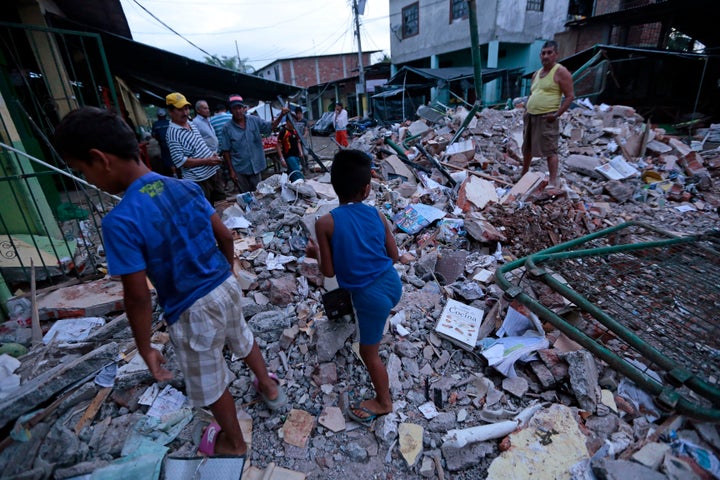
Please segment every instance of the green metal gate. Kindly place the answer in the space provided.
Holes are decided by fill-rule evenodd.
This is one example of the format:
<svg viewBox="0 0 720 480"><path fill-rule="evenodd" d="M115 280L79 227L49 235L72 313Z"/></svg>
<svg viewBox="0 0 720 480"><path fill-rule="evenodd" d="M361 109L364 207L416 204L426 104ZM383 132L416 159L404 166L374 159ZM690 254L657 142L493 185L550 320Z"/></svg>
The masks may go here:
<svg viewBox="0 0 720 480"><path fill-rule="evenodd" d="M502 266L496 273L497 282L509 298L517 300L652 395L659 407L710 421L720 421L720 231L688 236L675 236L647 224L628 222L545 250ZM579 322L570 322L556 313L547 302L531 295L540 282L569 301L581 313Z"/></svg>
<svg viewBox="0 0 720 480"><path fill-rule="evenodd" d="M99 221L107 203L115 200L93 190L74 177L53 149L51 140L55 126L63 115L78 106L91 105L119 110L115 88L99 35L90 33L0 22L0 143L0 307L5 308L5 301L17 287L25 288L30 279L31 262L35 268L38 281L55 282L70 277L96 273L97 250L102 241L99 232Z"/></svg>

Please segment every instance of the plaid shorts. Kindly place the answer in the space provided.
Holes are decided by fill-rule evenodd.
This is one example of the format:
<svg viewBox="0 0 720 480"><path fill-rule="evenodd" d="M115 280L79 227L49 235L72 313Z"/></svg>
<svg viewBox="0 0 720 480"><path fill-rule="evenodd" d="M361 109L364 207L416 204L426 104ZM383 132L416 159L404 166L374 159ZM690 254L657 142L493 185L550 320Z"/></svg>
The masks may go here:
<svg viewBox="0 0 720 480"><path fill-rule="evenodd" d="M186 392L189 402L195 407L208 406L217 401L227 387L235 378L229 369L223 354L223 347L227 344L235 354L244 359L249 354L254 344L254 336L244 318L242 311L242 290L235 277L230 276L227 280L204 297L200 298L177 319L169 328L170 339L175 350L180 368L185 378Z"/></svg>

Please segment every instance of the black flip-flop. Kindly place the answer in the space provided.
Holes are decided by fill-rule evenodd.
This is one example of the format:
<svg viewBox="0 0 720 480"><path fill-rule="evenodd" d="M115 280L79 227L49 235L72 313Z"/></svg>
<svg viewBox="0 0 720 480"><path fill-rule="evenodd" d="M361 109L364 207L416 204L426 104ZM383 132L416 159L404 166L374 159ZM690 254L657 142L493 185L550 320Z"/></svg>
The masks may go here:
<svg viewBox="0 0 720 480"><path fill-rule="evenodd" d="M374 420L375 420L380 416L385 414L379 414L372 411L366 408L361 406L361 402L353 404L347 412L349 417L356 422L362 425L366 426L370 426ZM369 415L366 417L361 417L355 414L352 410L361 410Z"/></svg>

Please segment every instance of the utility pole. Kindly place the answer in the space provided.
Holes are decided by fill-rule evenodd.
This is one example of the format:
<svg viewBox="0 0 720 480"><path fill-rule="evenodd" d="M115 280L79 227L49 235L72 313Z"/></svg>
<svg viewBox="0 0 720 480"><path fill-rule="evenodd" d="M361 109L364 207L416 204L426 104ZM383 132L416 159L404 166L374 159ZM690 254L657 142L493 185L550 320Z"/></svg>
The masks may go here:
<svg viewBox="0 0 720 480"><path fill-rule="evenodd" d="M358 10L358 0L353 0L353 9L355 20L355 31L357 39L358 49L358 57L359 79L360 89L356 89L356 104L358 116L361 118L363 117L361 95L365 95L367 98L366 91L366 85L363 64L361 41L359 16L360 14ZM364 10L364 1L363 3L363 12ZM368 106L369 104L369 98L368 100Z"/></svg>
<svg viewBox="0 0 720 480"><path fill-rule="evenodd" d="M471 52L474 74L474 83L476 94L476 100L475 104L479 107L482 102L482 90L481 67L481 59L479 47L479 42L477 14L476 0L467 0L471 43Z"/></svg>

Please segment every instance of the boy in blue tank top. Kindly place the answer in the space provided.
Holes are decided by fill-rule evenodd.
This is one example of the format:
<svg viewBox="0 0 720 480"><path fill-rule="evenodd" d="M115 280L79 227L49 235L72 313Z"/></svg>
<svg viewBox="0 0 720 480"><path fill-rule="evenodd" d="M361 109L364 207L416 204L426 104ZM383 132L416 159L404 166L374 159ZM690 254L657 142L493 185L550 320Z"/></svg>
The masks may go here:
<svg viewBox="0 0 720 480"><path fill-rule="evenodd" d="M70 166L84 174L87 181L112 194L125 193L120 203L102 219L102 229L110 274L121 276L126 313L139 352L156 381L168 381L173 374L163 366L165 359L161 353L151 347L152 305L146 277L153 282L168 325L168 331L184 378L188 400L194 406L209 406L216 422L205 428L199 451L206 455L246 455L247 449L238 423L234 400L226 387L236 378L229 370L223 355L223 347L227 343L255 374L258 391L269 407L278 408L286 402L285 394L279 387L275 376L267 372L264 359L242 314L241 303L242 292L231 270L234 255L232 236L205 197L200 187L193 182L162 176L150 171L139 159L138 145L134 134L121 118L111 112L93 107L85 107L69 113L55 129L55 143L57 150Z"/></svg>
<svg viewBox="0 0 720 480"><path fill-rule="evenodd" d="M321 272L326 276L336 276L339 285L350 292L360 332L360 355L367 368L376 393L375 398L366 399L351 406L347 414L357 422L367 425L379 416L392 412L392 402L387 371L379 355L379 345L388 316L392 308L399 302L402 292L402 286L398 275L393 265L399 258L397 245L384 216L374 208L363 203L371 191L371 159L360 150L341 150L335 155L331 169L331 182L341 204L329 213L319 218L316 223L317 244L310 239L306 252L309 257L318 259Z"/></svg>

